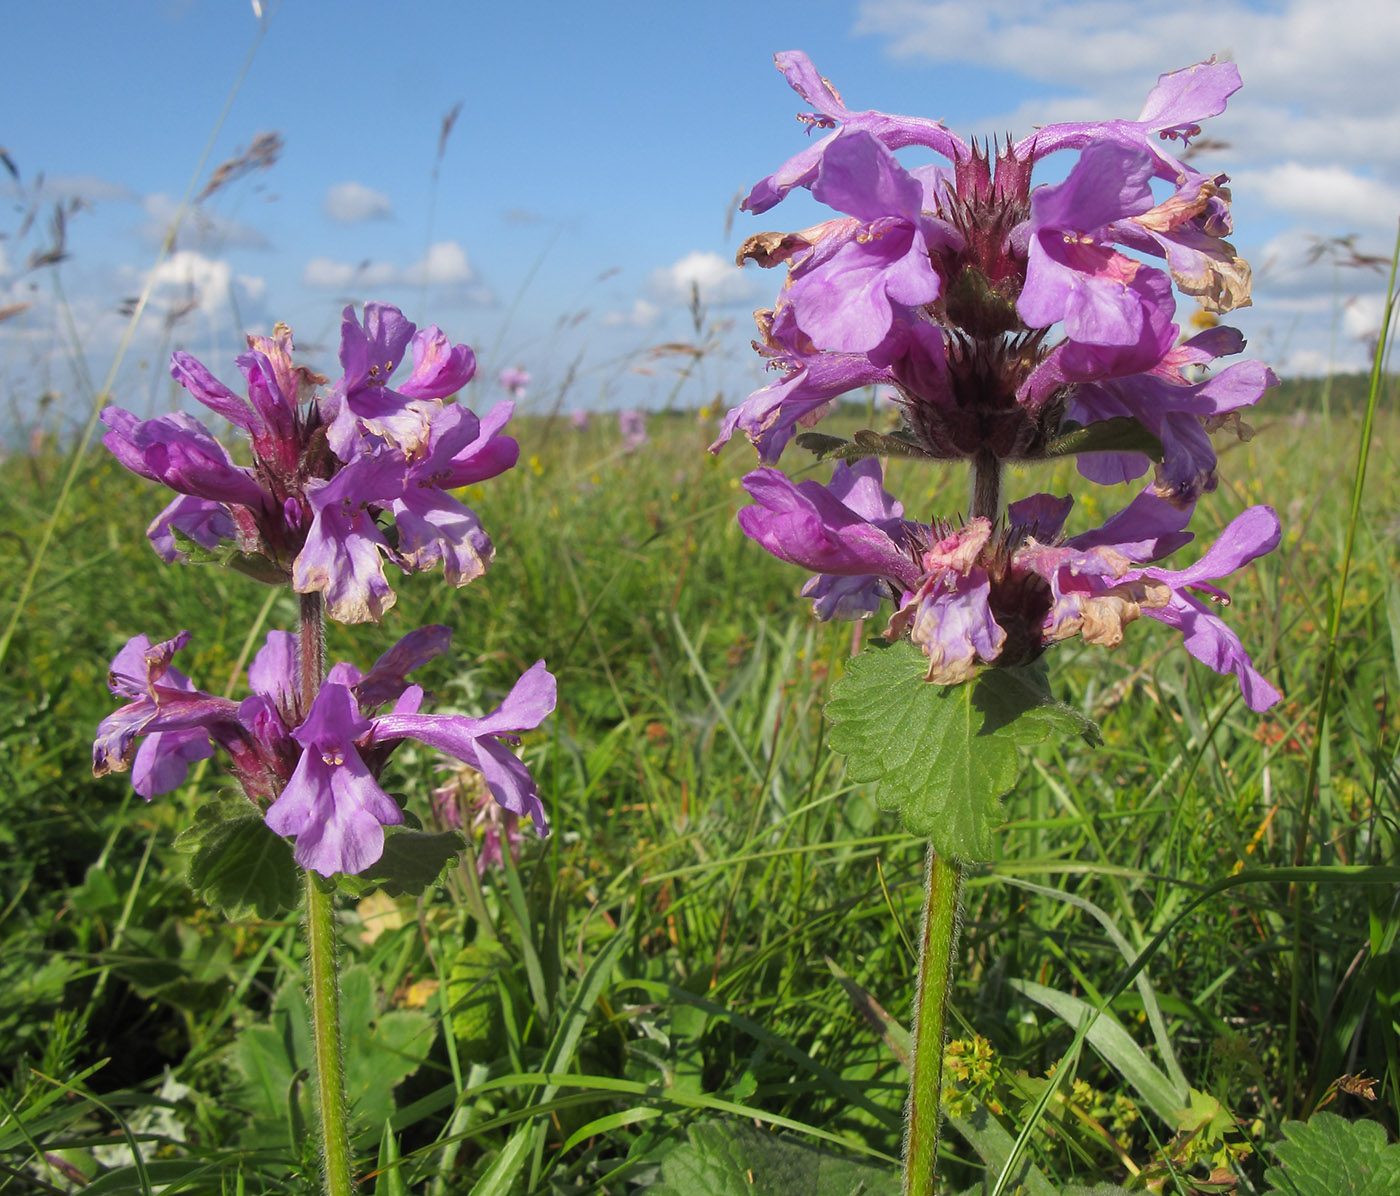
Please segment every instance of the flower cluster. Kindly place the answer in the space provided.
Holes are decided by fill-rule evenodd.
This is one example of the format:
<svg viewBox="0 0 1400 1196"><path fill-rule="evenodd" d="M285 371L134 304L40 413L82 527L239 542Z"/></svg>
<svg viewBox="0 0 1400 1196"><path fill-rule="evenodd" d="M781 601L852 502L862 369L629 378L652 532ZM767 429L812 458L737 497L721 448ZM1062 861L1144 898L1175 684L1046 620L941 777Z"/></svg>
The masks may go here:
<svg viewBox="0 0 1400 1196"><path fill-rule="evenodd" d="M477 366L470 347L451 344L436 325L420 331L391 305L368 303L361 321L350 307L344 313L340 354L342 377L334 384L293 362L291 330L279 323L271 337L251 336L239 363L248 395L240 399L188 353L174 353L171 373L196 399L245 433L251 445L252 465L239 465L200 422L182 412L145 421L118 407L104 409L105 444L125 466L178 492L147 533L163 560L217 557L265 581L322 597L304 606L300 635L274 630L249 669L250 696L236 703L196 689L170 662L190 634L153 644L143 635L131 639L113 661L108 686L127 703L101 723L94 746L94 775L131 770L135 790L147 799L180 786L191 763L222 749L243 791L275 833L294 838L296 863L325 875L365 872L384 854L385 827L403 824L403 811L376 781L393 750L407 737L429 744L480 773L494 800L516 815L528 815L541 835L548 829L533 779L504 741L539 724L555 705L555 681L540 661L521 677L500 707L482 719L419 714L423 693L406 675L444 650L451 632L437 625L409 633L365 674L344 662L321 675L322 610L342 623L377 621L394 602L384 565L410 572L441 566L446 579L458 587L484 573L495 551L476 515L448 492L502 473L517 463L518 444L502 434L514 404L503 400L481 419L461 404L444 402L471 380ZM407 354L413 359L409 377L391 388L392 376Z"/></svg>
<svg viewBox="0 0 1400 1196"><path fill-rule="evenodd" d="M111 664L108 687L127 702L100 724L94 747L94 775L131 769L135 791L148 799L183 784L189 765L223 750L236 779L276 834L294 837L296 863L325 875L363 872L381 858L385 827L403 824L405 814L376 780L396 747L409 737L430 745L479 772L495 801L516 816L528 816L542 835L548 828L533 777L505 741L536 727L555 707L556 685L541 660L525 672L499 706L482 718L421 714L423 689L406 681L408 674L445 650L452 633L445 627L429 626L407 634L365 673L344 662L331 667L309 710L301 708L296 636L273 630L249 669L250 695L238 703L197 689L170 661L189 640L188 631L154 645L143 634L130 639Z"/></svg>
<svg viewBox="0 0 1400 1196"><path fill-rule="evenodd" d="M906 522L872 459L838 466L830 486L792 483L774 469L751 473L745 483L758 505L740 512L743 529L773 553L817 573L805 590L821 617L865 617L890 596L897 607L886 634L907 635L928 654L930 681L955 684L987 665L1020 666L1068 635L1116 645L1126 624L1143 614L1181 630L1188 651L1217 671L1235 673L1250 707L1263 710L1280 696L1254 669L1236 637L1199 597L1223 598L1210 584L1277 545L1279 521L1267 506L1236 518L1196 566L1175 572L1152 564L1193 538L1186 528L1197 500L1217 486L1217 459L1208 433L1223 427L1248 436L1238 415L1277 381L1261 363L1245 361L1210 370L1245 344L1236 331L1218 324L1184 341L1174 320L1178 292L1217 314L1249 303L1250 268L1233 250L1226 175L1201 173L1169 151L1187 142L1241 84L1235 66L1213 60L1161 77L1138 119L1052 125L990 149L965 142L937 121L849 109L803 53L776 56L786 80L814 110L801 116L809 128L830 131L755 186L742 206L763 213L800 186L841 215L800 232L756 234L743 245L738 258L789 270L775 307L755 314L762 339L754 346L782 376L728 413L714 451L741 430L770 465L800 428L820 420L843 394L866 385L889 389L905 426L886 447L931 461L968 460L989 483L966 521ZM999 510L999 467L1072 453L1090 481L1109 484L1155 475L1134 501L1093 532L1062 537L1072 499L1037 495ZM1031 188L1032 169L1061 149L1079 154L1063 181ZM895 151L930 150L944 161L904 167ZM870 452L852 444L843 450L848 461Z"/></svg>
<svg viewBox="0 0 1400 1196"><path fill-rule="evenodd" d="M406 572L442 567L446 580L460 587L485 572L494 549L477 516L447 491L496 476L516 464L519 445L501 432L513 412L512 401L501 401L481 420L462 405L442 402L471 380L477 363L469 346L452 345L436 325L420 331L390 304L367 303L362 324L351 307L344 312L340 355L343 377L326 389L326 379L292 362L292 331L280 323L271 337L248 336L248 351L236 359L247 385L247 399L235 395L193 357L177 351L170 372L197 400L248 435L253 464L239 466L201 422L182 412L145 421L115 405L102 411L105 444L128 469L178 492L147 530L152 544L165 561L188 559L193 551L233 547L230 563L265 580L324 595L329 616L343 623L377 621L396 599L384 573L387 562ZM407 353L412 355L412 372L393 388L389 381Z"/></svg>

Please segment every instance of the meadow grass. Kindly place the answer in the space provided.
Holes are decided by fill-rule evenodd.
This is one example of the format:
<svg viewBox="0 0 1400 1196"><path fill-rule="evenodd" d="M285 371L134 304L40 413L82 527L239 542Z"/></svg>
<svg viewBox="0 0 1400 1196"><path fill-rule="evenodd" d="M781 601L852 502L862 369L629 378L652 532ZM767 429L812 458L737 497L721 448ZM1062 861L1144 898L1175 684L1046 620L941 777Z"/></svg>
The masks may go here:
<svg viewBox="0 0 1400 1196"><path fill-rule="evenodd" d="M678 412L650 418L651 442L629 454L608 420L582 435L546 416L519 421L521 467L469 497L499 547L495 567L465 591L410 577L378 633L331 633L330 657L365 664L409 628L438 621L454 628L454 648L421 672L440 709L489 710L523 668L543 657L560 681L557 714L523 743L556 831L476 888L461 870L419 899L374 894L344 910L349 1083L365 1189L377 1192L633 1192L664 1177L659 1167L712 1119L784 1132L893 1172L899 1155L903 1032L911 991L923 845L902 832L826 748L821 705L848 657L879 625L817 624L796 592L803 577L747 541L733 520L749 455L737 444L717 461L703 451L714 429ZM1307 399L1260 404L1257 438L1222 451L1220 489L1195 516L1201 541L1252 502L1279 508L1284 544L1233 581L1228 620L1286 700L1262 717L1247 712L1234 685L1187 658L1169 631L1143 621L1113 653L1070 642L1051 657L1056 695L1100 720L1105 746L1041 752L1022 772L992 864L971 873L953 1006L954 1120L942 1174L959 1192L1019 1133L1036 1172L1056 1186L1110 1180L1183 1192L1222 1164L1250 1191L1286 1118L1327 1108L1400 1129L1396 877L1355 871L1395 859L1400 496L1393 379L1381 404L1326 709L1318 706L1361 422L1334 398L1328 423ZM0 974L0 1191L227 1192L316 1192L297 920L226 922L190 895L174 836L228 783L212 768L147 806L121 777L90 779L91 734L111 706L103 671L130 634L194 632L180 665L210 689L241 689L240 670L268 628L295 625L295 599L225 571L163 567L142 534L164 499L101 452L85 457L0 677L3 940ZM66 461L43 447L6 462L1 544L11 603L62 481ZM437 774L427 753L402 750L386 778L425 823ZM899 461L892 490L941 510L962 503L957 474L918 479ZM1076 1047L1078 1016L1116 992L1098 1030ZM1069 475L1044 469L1009 486L1063 490ZM1159 1080L1198 1112L1175 1119ZM1087 500L1075 515L1086 525L1108 513ZM1316 749L1316 798L1305 801Z"/></svg>

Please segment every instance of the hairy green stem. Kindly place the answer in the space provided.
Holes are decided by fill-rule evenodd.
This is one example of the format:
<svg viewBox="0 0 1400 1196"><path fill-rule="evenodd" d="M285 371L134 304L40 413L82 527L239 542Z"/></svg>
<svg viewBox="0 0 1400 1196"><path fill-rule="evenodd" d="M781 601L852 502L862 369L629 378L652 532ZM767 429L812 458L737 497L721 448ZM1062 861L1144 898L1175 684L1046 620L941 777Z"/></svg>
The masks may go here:
<svg viewBox="0 0 1400 1196"><path fill-rule="evenodd" d="M906 1103L906 1129L904 1147L904 1196L931 1196L934 1190L939 1131L948 998L951 991L953 956L958 936L963 870L959 861L939 857L930 846L925 873L925 902L921 927L909 1091Z"/></svg>
<svg viewBox="0 0 1400 1196"><path fill-rule="evenodd" d="M343 1061L339 1022L339 998L333 894L324 891L314 871L306 871L306 919L314 1056L326 1196L350 1196L354 1191L348 1129L348 1113L343 1078Z"/></svg>
<svg viewBox="0 0 1400 1196"><path fill-rule="evenodd" d="M337 946L333 889L329 892L310 868L304 873L306 900L306 927L313 1047L325 1191L328 1196L350 1196L355 1190L348 1130L349 1122L344 1083L343 1053L340 1030ZM324 676L324 608L320 593L302 595L298 651L298 687L303 719L310 710Z"/></svg>

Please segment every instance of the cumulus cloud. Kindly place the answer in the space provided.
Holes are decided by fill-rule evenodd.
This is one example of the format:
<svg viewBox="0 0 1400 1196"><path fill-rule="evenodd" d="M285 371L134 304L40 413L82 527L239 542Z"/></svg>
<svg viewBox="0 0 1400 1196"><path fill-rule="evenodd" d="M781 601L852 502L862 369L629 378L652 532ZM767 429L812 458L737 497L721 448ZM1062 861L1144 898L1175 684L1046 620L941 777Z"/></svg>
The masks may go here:
<svg viewBox="0 0 1400 1196"><path fill-rule="evenodd" d="M1170 21L1144 23L1140 9L1111 0L1049 0L1033 5L1017 0L860 0L854 31L881 40L892 59L938 64L942 73L961 78L979 68L1019 82L999 88L1011 110L985 113L959 133L985 136L1056 121L1135 117L1159 74L1215 56L1237 62L1245 86L1205 131L1224 147L1204 150L1193 163L1203 170L1228 172L1234 200L1235 244L1255 267L1254 306L1231 317L1280 370L1312 372L1334 359L1331 349L1332 313L1358 295L1369 305L1383 284L1367 269L1337 269L1357 262L1308 259L1318 242L1346 243L1354 233L1357 256L1389 255L1395 219L1400 213L1400 94L1394 86L1394 63L1400 59L1400 7L1366 0L1284 0L1263 6L1254 0L1178 0ZM879 89L866 80L836 78L852 108L882 107ZM940 115L936 76L930 71L931 104L917 115ZM1337 335L1361 353L1348 325ZM1053 158L1041 178L1053 181L1057 165ZM1352 313L1354 326L1368 322Z"/></svg>
<svg viewBox="0 0 1400 1196"><path fill-rule="evenodd" d="M477 279L465 251L455 240L432 244L421 260L401 266L389 262L368 260L353 264L326 258L315 258L308 262L303 272L302 284L314 288L341 291L352 289L363 290L399 286L427 286L467 288ZM479 287L469 289L465 297L472 302L481 303L489 300L489 292Z"/></svg>
<svg viewBox="0 0 1400 1196"><path fill-rule="evenodd" d="M389 219L393 214L393 205L389 197L383 193L358 182L349 181L334 184L329 187L323 200L323 210L330 219L338 223L350 224Z"/></svg>
<svg viewBox="0 0 1400 1196"><path fill-rule="evenodd" d="M235 273L227 260L211 258L194 251L182 250L172 254L160 262L148 275L153 303L171 310L183 307L208 315L228 311L230 297L260 300L265 291L265 281L259 277Z"/></svg>
<svg viewBox="0 0 1400 1196"><path fill-rule="evenodd" d="M1027 130L1032 123L1135 116L1157 75L1215 55L1237 61L1246 86L1230 100L1228 111L1211 122L1209 135L1230 142L1229 167L1272 165L1281 159L1316 159L1385 181L1400 182L1400 142L1393 133L1400 116L1400 98L1393 86L1393 65L1400 57L1400 6L1375 4L1369 0L1297 0L1262 7L1244 0L1179 0L1170 22L1144 24L1139 11L1111 0L1055 0L1032 6L1017 0L988 0L973 6L957 0L862 0L856 31L884 39L893 58L988 67L1049 86L1050 95L1031 98L1010 113L988 113L987 131ZM858 109L876 100L847 96Z"/></svg>
<svg viewBox="0 0 1400 1196"><path fill-rule="evenodd" d="M423 260L404 268L404 281L411 285L454 285L472 282L474 275L465 252L456 241L448 241L431 244Z"/></svg>
<svg viewBox="0 0 1400 1196"><path fill-rule="evenodd" d="M1251 188L1263 203L1276 210L1304 217L1339 220L1353 227L1389 229L1400 212L1400 187L1378 181L1337 165L1310 165L1291 160L1265 169L1237 171L1232 177L1232 188Z"/></svg>
<svg viewBox="0 0 1400 1196"><path fill-rule="evenodd" d="M601 318L603 324L612 327L645 328L653 325L660 313L660 309L654 304L638 297L630 309L609 311L603 314Z"/></svg>
<svg viewBox="0 0 1400 1196"><path fill-rule="evenodd" d="M751 301L755 292L753 281L745 272L717 253L692 251L672 264L653 271L647 283L649 293L661 304L689 304L693 288L698 288L702 302L710 304L725 304Z"/></svg>
<svg viewBox="0 0 1400 1196"><path fill-rule="evenodd" d="M124 184L92 175L44 175L26 188L6 177L0 187L0 197L43 203L79 201L90 203L105 201L133 201L136 195Z"/></svg>
<svg viewBox="0 0 1400 1196"><path fill-rule="evenodd" d="M154 249L163 245L172 224L179 220L175 243L178 248L207 254L220 253L232 248L269 249L271 245L264 233L251 225L213 214L197 206L186 207L182 213L179 203L167 194L157 193L142 198L141 205L146 218L136 233L145 246Z"/></svg>
<svg viewBox="0 0 1400 1196"><path fill-rule="evenodd" d="M303 271L303 285L313 288L342 291L355 287L376 287L394 285L398 269L388 263L366 260L356 264L345 263L326 258L316 258L309 261Z"/></svg>

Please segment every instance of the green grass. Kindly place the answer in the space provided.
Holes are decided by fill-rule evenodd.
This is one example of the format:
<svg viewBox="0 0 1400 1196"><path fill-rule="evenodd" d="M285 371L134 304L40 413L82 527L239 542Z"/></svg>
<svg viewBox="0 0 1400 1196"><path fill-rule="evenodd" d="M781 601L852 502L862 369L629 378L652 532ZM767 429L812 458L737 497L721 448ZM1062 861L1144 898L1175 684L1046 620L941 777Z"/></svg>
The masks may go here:
<svg viewBox="0 0 1400 1196"><path fill-rule="evenodd" d="M655 1181L697 1118L753 1119L889 1168L900 1154L899 1026L909 1011L922 853L827 750L821 704L865 626L815 624L796 593L803 576L746 541L734 521L747 448L706 456L711 430L682 415L652 417L650 445L621 456L612 426L580 436L556 420L522 421L522 466L471 495L498 548L492 571L462 592L422 575L398 581L399 602L380 628L333 629L330 656L366 664L405 631L431 621L454 627L453 651L422 672L440 704L489 709L524 667L543 656L559 679L559 711L524 743L556 831L484 888L498 949L469 914L460 876L422 897L346 905L344 962L362 967L357 1149L372 1192L469 1193L495 1162L503 1193L633 1192ZM1400 1129L1396 877L1365 884L1342 867L1390 865L1397 855L1400 484L1392 381L1378 421L1326 711L1317 705L1347 524L1359 422L1335 397L1327 424L1306 391L1255 413L1259 436L1222 453L1222 486L1196 513L1203 541L1251 502L1275 504L1286 527L1282 547L1233 581L1228 619L1286 700L1263 717L1249 714L1234 684L1188 659L1167 629L1142 620L1117 652L1066 644L1050 660L1057 695L1101 721L1104 748L1052 750L1027 763L992 865L971 876L954 1005L955 1034L984 1039L953 1108L970 1127L990 1107L1009 1140L1025 1129L1030 1161L1056 1186L1163 1177L1166 1191L1188 1192L1227 1147L1245 1184L1257 1185L1285 1118L1319 1106ZM190 896L172 840L224 781L215 767L147 806L121 777L90 779L91 732L111 707L103 671L128 635L195 633L179 665L204 688L221 691L268 627L293 626L295 603L234 574L161 566L141 533L165 499L97 452L85 459L0 674L0 882L4 911L0 962L0 1193L73 1189L65 1167L103 1177L99 1191L314 1192L315 1159L306 1146L309 1099L286 1054L302 979L297 921L225 923ZM1 551L12 605L66 466L42 453L6 463ZM1221 1119L1190 1139L1144 1095L1145 1065L1220 1102ZM1075 1035L1044 994L1096 1003L1121 988L1109 1011L1143 1058L1099 1037L1067 1060ZM962 503L960 476L918 477L900 462L891 489L942 510ZM436 775L429 753L400 753L390 779L423 817ZM943 1172L957 1192L983 1175L975 1145L950 1131ZM1069 484L1065 471L1009 479L1016 492ZM118 1149L127 1134L144 1140L145 1178ZM1374 1102L1334 1089L1356 1074L1374 1080ZM1318 748L1316 797L1300 829L1313 748ZM1123 984L1131 963L1164 932L1137 982ZM1073 1067L1075 1081L1050 1094L1046 1073ZM1302 829L1304 882L1287 873ZM1242 882L1191 904L1239 871Z"/></svg>

